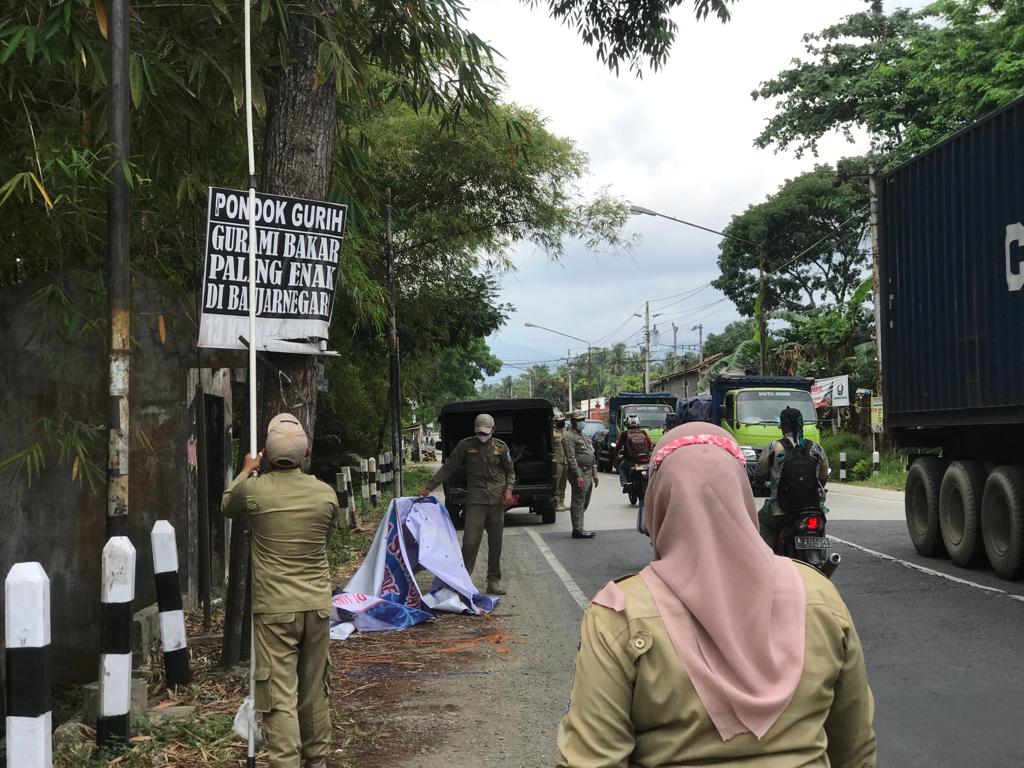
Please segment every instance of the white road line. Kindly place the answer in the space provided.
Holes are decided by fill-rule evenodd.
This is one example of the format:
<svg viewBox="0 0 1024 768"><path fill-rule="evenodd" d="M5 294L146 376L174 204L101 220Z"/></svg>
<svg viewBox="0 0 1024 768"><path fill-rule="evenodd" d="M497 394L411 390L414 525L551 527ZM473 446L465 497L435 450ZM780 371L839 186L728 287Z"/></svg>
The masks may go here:
<svg viewBox="0 0 1024 768"><path fill-rule="evenodd" d="M829 539L884 560L896 563L905 567L950 581L958 584L1001 595L1013 600L1024 602L1024 596L1008 592L1004 590L964 579L880 552L832 535L828 535Z"/></svg>
<svg viewBox="0 0 1024 768"><path fill-rule="evenodd" d="M531 537L543 556L567 589L570 595L584 612L588 607L590 602L568 572L537 533L530 529L526 529L526 533Z"/></svg>
<svg viewBox="0 0 1024 768"><path fill-rule="evenodd" d="M838 496L865 501L874 501L893 504L904 505L904 500L900 499L896 500L866 495L836 491L830 487L827 491L827 496Z"/></svg>

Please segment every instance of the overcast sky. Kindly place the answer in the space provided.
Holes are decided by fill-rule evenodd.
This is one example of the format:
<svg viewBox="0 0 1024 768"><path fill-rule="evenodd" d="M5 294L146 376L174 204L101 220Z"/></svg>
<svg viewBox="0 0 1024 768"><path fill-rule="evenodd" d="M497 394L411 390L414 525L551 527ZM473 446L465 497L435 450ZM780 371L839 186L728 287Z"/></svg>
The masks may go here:
<svg viewBox="0 0 1024 768"><path fill-rule="evenodd" d="M592 173L585 186L590 193L606 185L611 193L643 206L719 230L736 214L773 191L787 178L859 150L837 137L822 142L819 159L757 149L752 144L771 112L770 104L750 99L751 91L803 54L802 37L865 7L864 0L743 0L735 5L731 23L693 21L690 3L683 3L674 15L680 29L667 66L638 80L630 74L612 75L573 31L548 18L542 8L531 10L517 0L475 0L468 26L501 51L508 80L507 99L539 110L554 133L573 139L590 157ZM630 228L643 238L630 254L595 253L571 243L562 262L555 264L531 245L521 243L512 254L518 270L503 279L502 299L516 307L506 326L487 340L495 354L504 361L519 364L553 359L586 345L523 325L526 321L604 345L619 341L640 345L642 322L629 311L651 299L662 343L671 343L673 322L679 327L678 344L697 344L696 324L703 324L705 337L738 317L731 302L709 287L679 303L676 296L715 279L718 237L671 222L644 216L631 219ZM500 375L519 373L510 367Z"/></svg>

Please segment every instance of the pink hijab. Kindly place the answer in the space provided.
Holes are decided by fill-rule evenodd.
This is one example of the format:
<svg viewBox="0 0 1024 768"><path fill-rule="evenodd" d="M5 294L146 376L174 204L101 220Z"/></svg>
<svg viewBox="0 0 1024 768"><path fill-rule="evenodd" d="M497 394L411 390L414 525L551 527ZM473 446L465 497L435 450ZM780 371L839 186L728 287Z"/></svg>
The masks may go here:
<svg viewBox="0 0 1024 768"><path fill-rule="evenodd" d="M652 467L656 464L645 499L645 521L654 546L654 559L640 574L654 599L675 649L723 741L748 731L761 739L787 707L803 673L805 637L805 595L802 579L790 559L775 556L759 535L756 509L741 453L731 435L707 422L679 426L666 434L655 448Z"/></svg>

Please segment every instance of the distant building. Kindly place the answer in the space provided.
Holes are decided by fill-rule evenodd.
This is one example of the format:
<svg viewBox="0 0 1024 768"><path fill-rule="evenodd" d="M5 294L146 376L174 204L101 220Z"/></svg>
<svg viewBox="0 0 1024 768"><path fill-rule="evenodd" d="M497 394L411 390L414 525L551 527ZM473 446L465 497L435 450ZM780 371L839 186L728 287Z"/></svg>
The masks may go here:
<svg viewBox="0 0 1024 768"><path fill-rule="evenodd" d="M698 363L684 369L674 371L651 381L651 391L667 391L678 398L683 398L706 393L706 389L702 391L698 384L708 368L722 360L724 353L719 353L706 358Z"/></svg>

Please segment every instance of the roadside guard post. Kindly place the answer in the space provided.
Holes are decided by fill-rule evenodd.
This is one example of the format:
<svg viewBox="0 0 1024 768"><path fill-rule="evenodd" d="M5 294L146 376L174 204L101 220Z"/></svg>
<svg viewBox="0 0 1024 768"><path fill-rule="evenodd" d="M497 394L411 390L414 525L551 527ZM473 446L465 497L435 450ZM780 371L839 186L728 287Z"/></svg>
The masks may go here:
<svg viewBox="0 0 1024 768"><path fill-rule="evenodd" d="M377 462L375 458L371 457L368 460L368 479L371 505L376 506L378 499L377 476Z"/></svg>
<svg viewBox="0 0 1024 768"><path fill-rule="evenodd" d="M101 613L101 654L99 674L99 692L100 706L96 732L97 745L128 744L132 677L131 629L135 579L136 550L126 536L117 536L109 539L102 550Z"/></svg>
<svg viewBox="0 0 1024 768"><path fill-rule="evenodd" d="M187 638L178 570L178 562L175 530L167 520L160 520L155 523L151 533L153 559L166 683L168 689L189 684L190 678Z"/></svg>
<svg viewBox="0 0 1024 768"><path fill-rule="evenodd" d="M847 456L846 452L840 452L840 467L839 478L841 482L845 482L847 479Z"/></svg>
<svg viewBox="0 0 1024 768"><path fill-rule="evenodd" d="M51 667L50 658L50 593L48 577L39 562L16 563L10 570L5 580L6 714L7 768L50 768L52 761Z"/></svg>

